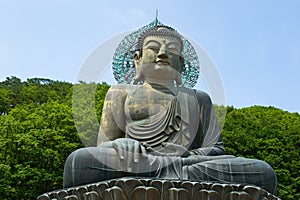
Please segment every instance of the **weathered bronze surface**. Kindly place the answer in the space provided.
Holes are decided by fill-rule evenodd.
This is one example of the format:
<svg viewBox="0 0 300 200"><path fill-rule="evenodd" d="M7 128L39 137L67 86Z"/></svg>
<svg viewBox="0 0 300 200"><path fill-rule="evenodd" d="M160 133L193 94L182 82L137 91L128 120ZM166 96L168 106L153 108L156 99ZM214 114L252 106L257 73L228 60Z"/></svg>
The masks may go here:
<svg viewBox="0 0 300 200"><path fill-rule="evenodd" d="M238 199L244 195L247 200L265 194L276 192L277 182L274 170L266 163L260 160L237 157L226 155L220 131L210 97L204 92L182 86L182 78L188 66L183 55L184 39L174 29L164 26L156 26L148 29L138 38L134 55L135 76L133 85L128 84L112 86L108 92L104 104L98 138L98 146L80 149L72 153L66 161L64 173L64 187L67 188L122 177L149 177L149 179L138 180L128 179L116 181L123 184L124 188L114 184L114 181L110 181L104 193L86 190L88 199L113 199L116 195L122 199L149 199L153 197L161 199L179 199L176 197L182 195L188 199L201 199L199 197L210 196L206 199ZM150 185L156 181L162 187L169 187L165 190ZM255 185L265 190L259 188L245 185ZM213 183L204 183L200 181L210 181ZM131 180L136 184L131 186ZM76 197L67 197L71 199ZM109 197L105 197L106 193Z"/></svg>
<svg viewBox="0 0 300 200"><path fill-rule="evenodd" d="M38 197L37 200L264 200L280 200L277 197L258 187L252 185L232 184L225 184L210 182L175 181L167 180L160 180L144 178L121 178L119 179L114 179L70 188L51 192L44 194Z"/></svg>

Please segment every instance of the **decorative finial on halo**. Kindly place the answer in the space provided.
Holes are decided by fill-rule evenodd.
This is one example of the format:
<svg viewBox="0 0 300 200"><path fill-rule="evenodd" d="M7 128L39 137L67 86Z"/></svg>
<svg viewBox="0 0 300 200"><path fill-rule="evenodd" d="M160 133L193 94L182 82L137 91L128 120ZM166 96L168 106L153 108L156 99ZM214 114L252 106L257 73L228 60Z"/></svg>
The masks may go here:
<svg viewBox="0 0 300 200"><path fill-rule="evenodd" d="M156 9L156 15L155 22L155 26L159 25L158 24L158 9Z"/></svg>

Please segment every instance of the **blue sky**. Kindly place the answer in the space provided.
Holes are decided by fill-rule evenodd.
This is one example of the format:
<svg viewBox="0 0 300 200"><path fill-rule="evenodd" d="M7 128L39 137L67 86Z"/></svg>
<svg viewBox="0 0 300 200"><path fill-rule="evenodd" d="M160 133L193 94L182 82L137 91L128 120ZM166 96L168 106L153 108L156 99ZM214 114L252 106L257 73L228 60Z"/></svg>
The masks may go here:
<svg viewBox="0 0 300 200"><path fill-rule="evenodd" d="M226 96L226 104L241 107L256 105L273 106L292 112L300 112L299 76L300 72L300 1L294 0L281 1L267 0L215 0L209 1L197 0L181 1L177 0L153 1L138 1L134 0L122 1L111 0L107 1L45 0L41 1L35 0L20 1L14 0L0 0L0 82L11 76L16 76L24 80L28 78L38 77L71 82L75 82L82 65L89 55L95 48L108 39L123 32L134 30L151 22L155 17L155 10L159 10L159 20L165 24L173 27L183 34L191 38L204 48L214 63L222 79ZM200 81L196 88L200 89L205 88Z"/></svg>

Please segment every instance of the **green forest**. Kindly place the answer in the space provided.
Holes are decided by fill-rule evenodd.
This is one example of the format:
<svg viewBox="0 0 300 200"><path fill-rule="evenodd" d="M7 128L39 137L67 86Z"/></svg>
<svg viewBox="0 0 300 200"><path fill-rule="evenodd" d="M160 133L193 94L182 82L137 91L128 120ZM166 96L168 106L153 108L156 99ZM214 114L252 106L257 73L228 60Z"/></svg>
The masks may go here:
<svg viewBox="0 0 300 200"><path fill-rule="evenodd" d="M0 186L0 200L22 200L33 199L46 192L62 188L64 163L68 155L73 151L82 147L95 145L104 98L109 86L105 83L87 83L81 82L76 84L40 78L33 78L23 81L16 77L9 77L4 81L0 82ZM228 154L250 158L256 158L268 162L276 171L278 182L277 196L284 200L300 199L300 117L299 113L292 113L273 107L256 106L241 108L215 106L217 116L226 109L226 116L223 129L223 141Z"/></svg>

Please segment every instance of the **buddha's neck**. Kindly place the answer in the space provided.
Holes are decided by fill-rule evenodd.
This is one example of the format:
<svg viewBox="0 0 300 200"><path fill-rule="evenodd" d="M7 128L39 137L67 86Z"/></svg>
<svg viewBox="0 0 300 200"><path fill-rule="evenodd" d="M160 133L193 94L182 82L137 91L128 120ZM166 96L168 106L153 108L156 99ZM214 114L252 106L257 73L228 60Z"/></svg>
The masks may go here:
<svg viewBox="0 0 300 200"><path fill-rule="evenodd" d="M176 95L178 92L178 88L175 86L174 81L157 80L152 80L146 79L148 80L144 80L144 85L146 85L150 86L154 89L162 92L165 93Z"/></svg>
<svg viewBox="0 0 300 200"><path fill-rule="evenodd" d="M157 84L166 86L170 87L171 86L175 87L174 82L174 80L163 80L148 78L144 78L144 82L150 84Z"/></svg>

